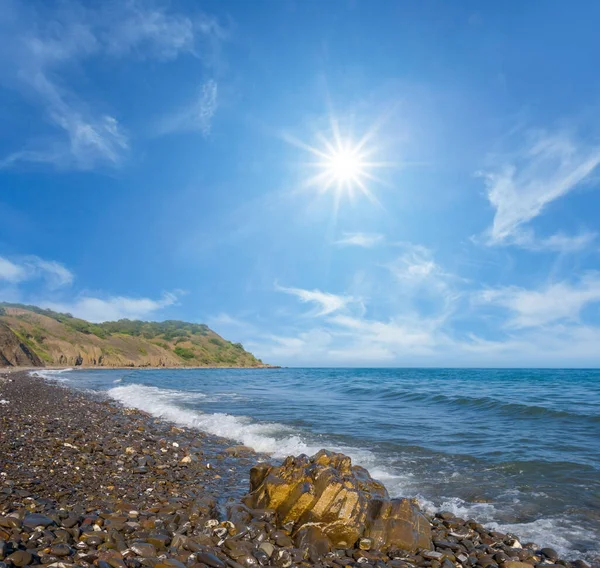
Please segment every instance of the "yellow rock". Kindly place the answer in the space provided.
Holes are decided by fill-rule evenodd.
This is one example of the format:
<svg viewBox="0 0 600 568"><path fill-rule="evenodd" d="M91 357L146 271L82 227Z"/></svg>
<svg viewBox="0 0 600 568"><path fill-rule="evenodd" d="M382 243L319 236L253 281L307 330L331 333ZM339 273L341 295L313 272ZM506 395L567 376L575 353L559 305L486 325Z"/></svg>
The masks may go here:
<svg viewBox="0 0 600 568"><path fill-rule="evenodd" d="M244 497L244 503L250 508L275 510L279 525L293 523L292 533L305 543L316 539L315 535L323 535L335 547L353 547L360 537L371 538L375 548L382 549L393 547L411 551L421 548L432 548L430 522L420 511L416 503L406 499L391 500L382 484L372 479L366 469L352 465L349 456L322 450L311 458L306 456L288 457L279 467L262 463L252 468L250 476L250 493ZM308 527L314 527L320 531L312 530L307 532Z"/></svg>

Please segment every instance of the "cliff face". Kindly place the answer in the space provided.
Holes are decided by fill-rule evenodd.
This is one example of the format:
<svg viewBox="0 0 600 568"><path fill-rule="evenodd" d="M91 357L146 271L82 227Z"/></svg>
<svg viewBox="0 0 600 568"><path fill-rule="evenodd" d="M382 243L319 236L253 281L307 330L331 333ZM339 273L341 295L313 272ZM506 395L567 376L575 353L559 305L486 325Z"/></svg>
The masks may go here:
<svg viewBox="0 0 600 568"><path fill-rule="evenodd" d="M5 366L41 366L44 364L37 355L24 343L18 337L5 323L0 322L0 367Z"/></svg>
<svg viewBox="0 0 600 568"><path fill-rule="evenodd" d="M44 366L165 367L208 366L239 367L261 367L266 366L240 345L229 342L204 325L174 321L157 323L123 320L101 324L94 324L73 317L68 314L61 314L29 306L25 307L0 303L0 366Z"/></svg>

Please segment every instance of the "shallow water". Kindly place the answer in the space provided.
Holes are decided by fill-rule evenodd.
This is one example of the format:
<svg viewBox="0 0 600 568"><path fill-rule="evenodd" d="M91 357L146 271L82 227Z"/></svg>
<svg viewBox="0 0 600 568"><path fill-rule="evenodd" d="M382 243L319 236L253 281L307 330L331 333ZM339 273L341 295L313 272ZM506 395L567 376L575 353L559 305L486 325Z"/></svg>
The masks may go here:
<svg viewBox="0 0 600 568"><path fill-rule="evenodd" d="M168 370L81 370L65 372L42 371L37 373L74 387L104 391L114 399L172 421L192 426L280 456L303 453L311 454L323 447L343 451L381 480L393 496L418 496L424 508L450 510L555 549L568 557L597 558L600 551L600 370L378 369Z"/></svg>

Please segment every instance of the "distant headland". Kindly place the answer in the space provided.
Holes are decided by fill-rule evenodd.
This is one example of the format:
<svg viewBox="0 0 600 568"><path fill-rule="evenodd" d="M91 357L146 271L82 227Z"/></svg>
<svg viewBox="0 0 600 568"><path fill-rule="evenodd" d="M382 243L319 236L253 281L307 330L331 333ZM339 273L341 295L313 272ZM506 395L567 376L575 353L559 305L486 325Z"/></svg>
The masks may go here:
<svg viewBox="0 0 600 568"><path fill-rule="evenodd" d="M244 349L240 343L233 343L220 336L206 325L173 320L154 322L123 319L111 322L93 323L62 313L29 305L0 303L0 367L80 366L85 367L211 367L266 368L271 367Z"/></svg>

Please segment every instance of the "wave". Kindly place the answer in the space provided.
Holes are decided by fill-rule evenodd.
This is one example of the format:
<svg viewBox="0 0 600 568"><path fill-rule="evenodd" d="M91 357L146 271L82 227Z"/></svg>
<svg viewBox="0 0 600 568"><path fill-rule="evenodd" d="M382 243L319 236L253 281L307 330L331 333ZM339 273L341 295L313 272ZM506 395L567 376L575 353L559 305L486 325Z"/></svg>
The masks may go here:
<svg viewBox="0 0 600 568"><path fill-rule="evenodd" d="M108 396L126 406L133 406L154 416L179 424L195 428L217 436L230 439L250 447L261 453L267 453L276 458L283 458L292 455L306 454L311 455L325 447L334 451L340 451L351 457L354 463L369 467L373 477L382 480L393 480L397 483L403 477L377 466L375 456L369 450L332 444L324 440L309 439L307 434L295 428L276 422L259 423L247 416L236 416L225 413L204 413L196 409L186 409L179 405L195 397L207 397L202 393L173 390L138 384L125 385L108 389ZM211 397L203 401L211 401L215 399Z"/></svg>
<svg viewBox="0 0 600 568"><path fill-rule="evenodd" d="M429 514L434 514L439 511L450 511L458 517L466 519L472 518L476 519L490 529L505 533L515 534L523 544L529 542L534 542L539 545L551 547L558 551L561 557L572 560L581 558L592 561L600 555L600 549L589 550L585 543L593 542L597 539L595 532L584 526L574 518L566 516L543 517L530 522L499 522L493 519L501 518L507 513L495 503L471 503L456 497L445 499L437 504L422 496L418 497L421 508ZM582 551L577 548L580 542Z"/></svg>
<svg viewBox="0 0 600 568"><path fill-rule="evenodd" d="M29 371L30 376L38 377L44 379L62 382L66 382L70 380L70 378L66 376L62 376L63 374L74 370L73 368L68 368L64 369L60 369L52 370L54 369Z"/></svg>
<svg viewBox="0 0 600 568"><path fill-rule="evenodd" d="M439 393L398 391L392 388L378 388L376 392L370 387L362 387L354 385L348 389L347 393L356 395L368 393L388 401L393 400L407 402L421 402L437 404L443 404L449 407L455 406L461 409L467 409L499 412L513 417L520 418L546 419L548 418L583 419L593 422L600 422L600 415L596 413L581 413L564 410L559 410L543 406L518 402L504 402L497 398L485 397L478 397L456 396Z"/></svg>

